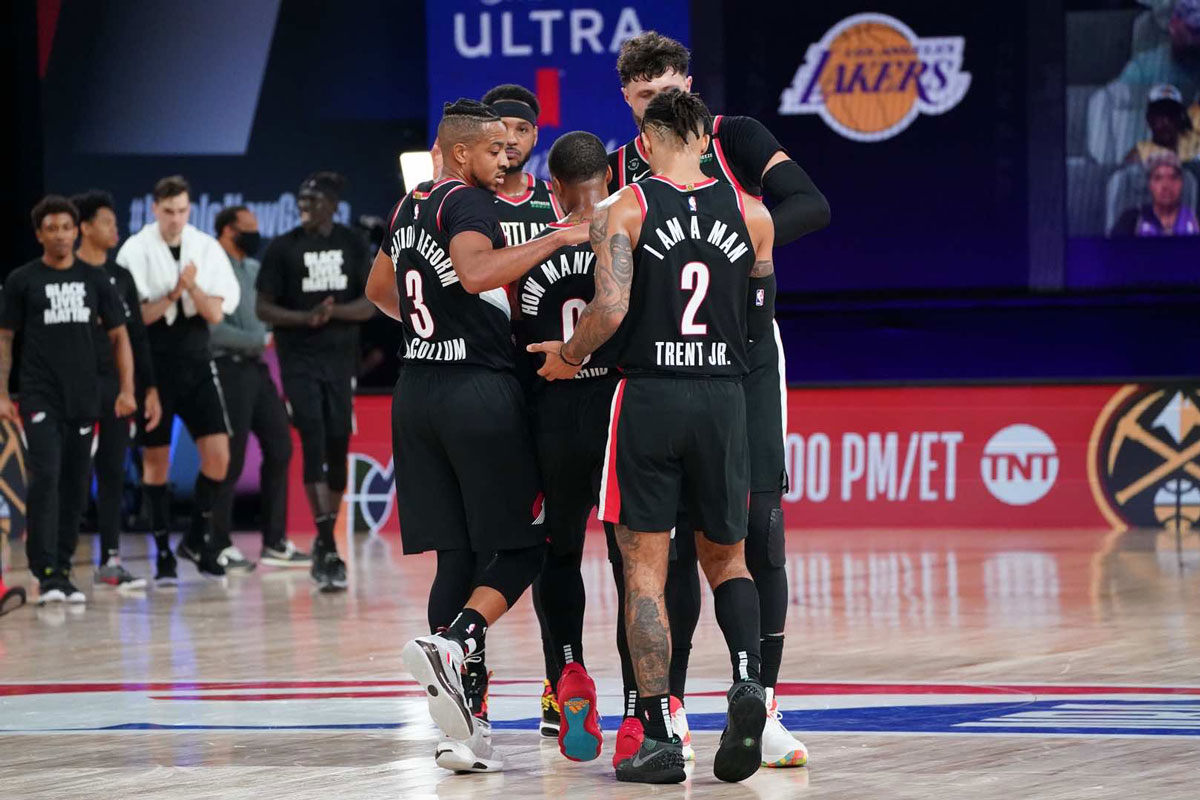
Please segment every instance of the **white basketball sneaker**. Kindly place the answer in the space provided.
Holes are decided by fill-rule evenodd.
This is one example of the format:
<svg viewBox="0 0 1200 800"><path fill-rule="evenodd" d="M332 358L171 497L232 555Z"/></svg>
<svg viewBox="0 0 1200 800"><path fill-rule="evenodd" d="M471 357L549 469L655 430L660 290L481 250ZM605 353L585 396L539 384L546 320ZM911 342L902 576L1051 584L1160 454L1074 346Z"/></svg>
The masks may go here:
<svg viewBox="0 0 1200 800"><path fill-rule="evenodd" d="M767 720L762 736L762 766L776 768L801 767L807 765L808 753L806 746L788 732L781 722L781 716L773 689L766 689L767 705Z"/></svg>
<svg viewBox="0 0 1200 800"><path fill-rule="evenodd" d="M678 697L671 696L669 700L673 732L680 738L682 745L682 750L685 761L695 761L695 752L685 709Z"/></svg>
<svg viewBox="0 0 1200 800"><path fill-rule="evenodd" d="M440 635L434 634L410 640L401 651L406 666L413 677L426 691L429 712L434 721L446 736L457 741L466 741L472 737L476 722L471 712L462 687L461 674L465 655L459 644Z"/></svg>
<svg viewBox="0 0 1200 800"><path fill-rule="evenodd" d="M490 722L475 718L474 723L474 732L468 740L457 740L446 737L436 746L435 761L439 767L456 772L483 773L504 771L504 761L502 755L492 747Z"/></svg>

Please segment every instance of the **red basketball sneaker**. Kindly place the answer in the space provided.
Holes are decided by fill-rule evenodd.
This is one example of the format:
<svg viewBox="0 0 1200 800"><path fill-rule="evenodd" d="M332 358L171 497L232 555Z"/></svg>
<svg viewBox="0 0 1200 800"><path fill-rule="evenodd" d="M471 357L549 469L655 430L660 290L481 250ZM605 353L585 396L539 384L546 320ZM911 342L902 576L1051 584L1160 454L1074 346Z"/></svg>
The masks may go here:
<svg viewBox="0 0 1200 800"><path fill-rule="evenodd" d="M613 763L614 769L622 761L633 757L638 751L644 738L644 731L641 721L635 717L627 717L623 719L617 734Z"/></svg>
<svg viewBox="0 0 1200 800"><path fill-rule="evenodd" d="M589 761L597 758L602 750L603 737L596 708L597 704L595 683L581 664L573 662L566 665L558 682L557 698L561 716L560 729L558 735L559 748L563 755L574 761Z"/></svg>

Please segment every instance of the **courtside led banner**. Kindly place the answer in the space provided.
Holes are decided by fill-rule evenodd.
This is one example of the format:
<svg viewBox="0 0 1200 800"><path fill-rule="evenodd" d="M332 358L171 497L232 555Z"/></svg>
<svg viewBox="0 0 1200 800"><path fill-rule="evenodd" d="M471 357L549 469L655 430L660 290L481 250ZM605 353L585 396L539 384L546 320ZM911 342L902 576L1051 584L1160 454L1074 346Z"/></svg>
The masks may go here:
<svg viewBox="0 0 1200 800"><path fill-rule="evenodd" d="M518 83L537 93L541 107L539 144L529 170L545 177L544 157L557 135L573 130L586 130L600 137L611 151L637 133L628 107L623 100L615 63L622 42L650 29L688 44L689 10L688 0L622 0L606 3L570 0L426 0L430 141L432 142L444 103L462 97L478 99L489 89L501 83Z"/></svg>
<svg viewBox="0 0 1200 800"><path fill-rule="evenodd" d="M978 528L1155 530L1194 538L1200 519L1200 387L1194 384L1114 385L1076 386L907 388L790 390L788 400L787 467L791 484L783 499L788 528ZM358 530L396 531L390 429L390 396L356 398L357 431L351 449L346 516ZM289 528L301 531L311 529L300 480L299 459L294 459Z"/></svg>

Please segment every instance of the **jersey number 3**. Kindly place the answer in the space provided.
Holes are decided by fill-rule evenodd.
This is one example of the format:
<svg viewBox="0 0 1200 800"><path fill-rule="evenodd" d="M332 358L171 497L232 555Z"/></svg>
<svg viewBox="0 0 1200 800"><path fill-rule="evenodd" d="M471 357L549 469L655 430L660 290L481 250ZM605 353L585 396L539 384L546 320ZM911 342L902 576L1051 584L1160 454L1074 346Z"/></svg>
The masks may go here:
<svg viewBox="0 0 1200 800"><path fill-rule="evenodd" d="M709 287L710 277L707 265L701 262L690 262L684 265L681 275L681 290L693 292L685 307L681 322L681 334L686 335L707 335L707 324L694 321L698 312L704 300Z"/></svg>
<svg viewBox="0 0 1200 800"><path fill-rule="evenodd" d="M424 303L422 275L417 270L411 270L405 273L405 289L407 297L413 305L414 311L409 316L409 320L414 330L421 338L428 339L433 333L435 328L431 313Z"/></svg>

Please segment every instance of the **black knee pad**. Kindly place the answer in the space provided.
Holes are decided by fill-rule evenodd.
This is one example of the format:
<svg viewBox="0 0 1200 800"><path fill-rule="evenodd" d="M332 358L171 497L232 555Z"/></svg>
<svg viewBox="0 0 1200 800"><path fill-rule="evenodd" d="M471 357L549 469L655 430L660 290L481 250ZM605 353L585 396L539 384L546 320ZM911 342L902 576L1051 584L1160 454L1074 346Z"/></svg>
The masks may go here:
<svg viewBox="0 0 1200 800"><path fill-rule="evenodd" d="M786 561L786 554L783 515L780 494L775 492L751 493L749 509L748 534L746 542L746 562L752 572L760 569L785 567Z"/></svg>
<svg viewBox="0 0 1200 800"><path fill-rule="evenodd" d="M348 474L348 466L347 461L349 442L349 436L341 436L327 438L325 454L327 460L326 479L327 483L331 490L337 493L342 493L346 489Z"/></svg>
<svg viewBox="0 0 1200 800"><path fill-rule="evenodd" d="M540 543L526 548L498 551L490 564L485 571L480 583L501 593L510 608L515 604L537 576L541 569L545 559L546 543Z"/></svg>

